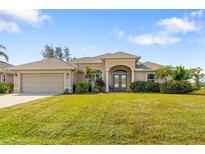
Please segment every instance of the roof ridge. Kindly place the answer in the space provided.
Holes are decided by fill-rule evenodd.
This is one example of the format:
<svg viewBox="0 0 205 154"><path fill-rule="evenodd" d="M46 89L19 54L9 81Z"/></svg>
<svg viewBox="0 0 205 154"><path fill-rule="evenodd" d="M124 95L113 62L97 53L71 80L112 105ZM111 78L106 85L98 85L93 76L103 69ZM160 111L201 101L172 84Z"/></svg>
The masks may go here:
<svg viewBox="0 0 205 154"><path fill-rule="evenodd" d="M154 62L148 61L143 62L146 63L150 63L160 65L162 65Z"/></svg>

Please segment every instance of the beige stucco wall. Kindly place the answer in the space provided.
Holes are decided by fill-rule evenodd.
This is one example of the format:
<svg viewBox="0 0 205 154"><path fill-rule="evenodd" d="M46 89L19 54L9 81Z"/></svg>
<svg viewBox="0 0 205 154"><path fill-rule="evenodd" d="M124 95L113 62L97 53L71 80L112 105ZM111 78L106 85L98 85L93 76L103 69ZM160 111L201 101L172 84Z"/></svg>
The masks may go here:
<svg viewBox="0 0 205 154"><path fill-rule="evenodd" d="M135 69L135 67L136 59L106 59L105 62L105 70L107 70L114 66L119 65L123 65L129 67L131 69Z"/></svg>
<svg viewBox="0 0 205 154"><path fill-rule="evenodd" d="M18 86L18 76L16 72L14 75L14 92L17 93L19 92L18 89L19 91Z"/></svg>
<svg viewBox="0 0 205 154"><path fill-rule="evenodd" d="M6 74L6 83L14 83L14 79L13 74Z"/></svg>
<svg viewBox="0 0 205 154"><path fill-rule="evenodd" d="M152 71L140 71L142 72L138 71L135 71L135 81L147 81L147 76L149 73L153 73L153 74L156 72ZM161 80L158 80L156 81L155 82L163 83L165 81Z"/></svg>
<svg viewBox="0 0 205 154"><path fill-rule="evenodd" d="M74 72L73 75L73 84L76 84L78 81L85 80L85 73L83 72Z"/></svg>
<svg viewBox="0 0 205 154"><path fill-rule="evenodd" d="M5 74L4 73L0 73L0 82L4 82L4 75L5 75L5 83L13 83L14 82L13 79L13 74L9 73L5 73Z"/></svg>
<svg viewBox="0 0 205 154"><path fill-rule="evenodd" d="M74 81L72 82L76 83L76 81L80 80L84 80L85 78L85 73L84 73L86 69L86 67L88 67L94 70L100 70L102 73L102 77L104 80L105 76L105 64L103 63L94 63L92 64L86 63L84 64L79 64L77 65L79 69L80 69L84 72L82 73L78 73L74 75Z"/></svg>

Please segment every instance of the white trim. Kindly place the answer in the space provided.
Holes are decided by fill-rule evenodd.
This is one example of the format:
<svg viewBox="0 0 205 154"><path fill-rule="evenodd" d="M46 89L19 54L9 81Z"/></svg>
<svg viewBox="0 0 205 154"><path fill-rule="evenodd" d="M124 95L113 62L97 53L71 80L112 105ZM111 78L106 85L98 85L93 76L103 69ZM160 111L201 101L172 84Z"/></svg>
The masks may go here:
<svg viewBox="0 0 205 154"><path fill-rule="evenodd" d="M131 73L131 83L135 81L135 72L132 68Z"/></svg>
<svg viewBox="0 0 205 154"><path fill-rule="evenodd" d="M22 88L21 81L21 74L22 73L18 72L18 93L21 93L21 86Z"/></svg>
<svg viewBox="0 0 205 154"><path fill-rule="evenodd" d="M106 70L106 92L109 92L109 71Z"/></svg>
<svg viewBox="0 0 205 154"><path fill-rule="evenodd" d="M64 92L67 88L67 81L66 83L67 79L67 72L64 72Z"/></svg>

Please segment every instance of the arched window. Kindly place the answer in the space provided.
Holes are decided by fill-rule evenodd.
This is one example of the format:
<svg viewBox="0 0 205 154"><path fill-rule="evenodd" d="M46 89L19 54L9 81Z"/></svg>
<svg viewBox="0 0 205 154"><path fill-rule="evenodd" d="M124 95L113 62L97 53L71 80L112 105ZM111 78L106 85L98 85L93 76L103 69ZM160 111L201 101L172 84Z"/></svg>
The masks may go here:
<svg viewBox="0 0 205 154"><path fill-rule="evenodd" d="M123 70L116 70L118 71L114 71L113 74L127 74L127 72Z"/></svg>
<svg viewBox="0 0 205 154"><path fill-rule="evenodd" d="M95 80L99 80L102 79L102 71L100 70L96 70L94 74L94 76Z"/></svg>
<svg viewBox="0 0 205 154"><path fill-rule="evenodd" d="M149 73L148 75L147 73L147 81L149 81L154 82L154 78L155 78L153 73Z"/></svg>

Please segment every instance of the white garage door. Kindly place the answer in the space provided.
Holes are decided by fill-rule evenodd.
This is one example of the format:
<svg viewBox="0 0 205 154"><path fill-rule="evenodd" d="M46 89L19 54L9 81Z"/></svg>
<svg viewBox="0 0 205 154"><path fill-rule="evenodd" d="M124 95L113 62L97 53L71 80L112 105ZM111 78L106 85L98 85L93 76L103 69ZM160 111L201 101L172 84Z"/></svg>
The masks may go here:
<svg viewBox="0 0 205 154"><path fill-rule="evenodd" d="M64 75L63 73L55 74L50 73L48 74L22 74L22 92L25 93L40 93L38 94L45 93L52 93L59 94L64 92Z"/></svg>

